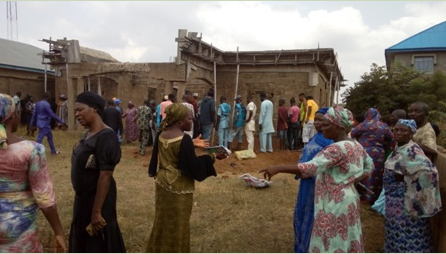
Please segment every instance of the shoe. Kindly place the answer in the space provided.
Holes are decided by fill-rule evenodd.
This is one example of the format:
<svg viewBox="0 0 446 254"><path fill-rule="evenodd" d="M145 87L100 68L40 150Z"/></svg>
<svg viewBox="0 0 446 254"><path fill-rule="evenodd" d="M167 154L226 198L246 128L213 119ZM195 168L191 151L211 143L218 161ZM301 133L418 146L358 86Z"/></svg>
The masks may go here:
<svg viewBox="0 0 446 254"><path fill-rule="evenodd" d="M52 153L52 155L56 155L60 154L60 151L56 151L55 153Z"/></svg>

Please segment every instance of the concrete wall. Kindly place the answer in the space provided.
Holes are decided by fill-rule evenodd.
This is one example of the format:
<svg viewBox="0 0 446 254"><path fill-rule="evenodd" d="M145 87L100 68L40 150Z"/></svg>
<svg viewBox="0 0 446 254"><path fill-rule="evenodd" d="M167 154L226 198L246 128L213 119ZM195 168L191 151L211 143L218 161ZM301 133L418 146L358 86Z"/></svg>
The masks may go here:
<svg viewBox="0 0 446 254"><path fill-rule="evenodd" d="M412 63L412 59L413 55L430 55L435 54L437 63L434 66L434 71L441 70L439 71L446 72L446 52L409 52L407 53L395 53L395 54L394 58L390 61L392 61L392 63L399 62L404 66L409 67L413 67Z"/></svg>
<svg viewBox="0 0 446 254"><path fill-rule="evenodd" d="M22 71L15 70L5 69L0 68L0 93L8 94L12 96L19 91L22 93L22 98L28 94L34 96L36 100L40 100L43 96L44 92L44 74ZM48 74L47 88L50 93L54 95L55 91L55 83L54 76Z"/></svg>

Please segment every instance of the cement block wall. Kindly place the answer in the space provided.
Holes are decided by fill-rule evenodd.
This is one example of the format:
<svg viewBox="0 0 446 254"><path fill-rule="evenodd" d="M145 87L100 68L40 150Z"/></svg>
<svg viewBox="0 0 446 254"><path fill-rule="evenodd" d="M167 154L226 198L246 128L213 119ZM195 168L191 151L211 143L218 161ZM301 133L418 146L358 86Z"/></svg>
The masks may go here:
<svg viewBox="0 0 446 254"><path fill-rule="evenodd" d="M44 90L44 74L23 71L4 69L0 69L0 93L8 94L14 96L19 90L22 94L22 98L28 94L34 96L35 100L39 100L43 98ZM47 85L47 89L53 96L55 93L55 83L54 76L48 75Z"/></svg>

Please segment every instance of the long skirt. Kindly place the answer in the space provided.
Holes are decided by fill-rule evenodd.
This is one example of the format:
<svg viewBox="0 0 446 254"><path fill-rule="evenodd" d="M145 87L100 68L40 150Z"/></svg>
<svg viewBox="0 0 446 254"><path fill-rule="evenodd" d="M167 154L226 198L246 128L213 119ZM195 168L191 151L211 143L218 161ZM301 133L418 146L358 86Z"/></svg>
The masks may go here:
<svg viewBox="0 0 446 254"><path fill-rule="evenodd" d="M294 249L296 253L308 253L313 225L314 212L315 178L314 177L310 178L302 178L300 183L297 201L294 213L294 223L295 241L295 245Z"/></svg>
<svg viewBox="0 0 446 254"><path fill-rule="evenodd" d="M73 220L71 226L69 240L69 253L105 253L109 252L116 253L125 253L126 251L122 236L118 224L116 210L116 196L117 198L116 184L114 180L111 181L110 187L102 208L102 215L107 224L102 231L91 237L85 228L90 224L93 205L95 198L95 192L89 195L79 196L75 196L73 212Z"/></svg>
<svg viewBox="0 0 446 254"><path fill-rule="evenodd" d="M429 218L419 218L406 215L404 207L404 196L406 189L405 183L395 181L393 172L388 172L386 171L384 175L384 187L386 191L385 224L385 243L384 252L389 253L415 253L432 252L433 248L430 224Z"/></svg>
<svg viewBox="0 0 446 254"><path fill-rule="evenodd" d="M151 253L167 252L172 253L186 253L190 252L190 219L193 201L193 194L178 194L165 190L156 183L155 206L155 216L152 230L146 251L146 252Z"/></svg>

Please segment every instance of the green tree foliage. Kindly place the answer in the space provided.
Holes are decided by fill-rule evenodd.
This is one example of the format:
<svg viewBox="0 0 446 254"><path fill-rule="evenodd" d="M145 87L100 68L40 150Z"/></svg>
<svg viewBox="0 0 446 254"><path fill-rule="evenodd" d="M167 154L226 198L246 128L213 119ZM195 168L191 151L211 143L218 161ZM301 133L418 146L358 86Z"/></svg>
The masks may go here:
<svg viewBox="0 0 446 254"><path fill-rule="evenodd" d="M416 101L422 101L429 105L431 110L444 112L445 109L439 101L446 99L446 76L441 72L437 72L432 75L424 74L416 71L412 68L408 68L397 63L388 71L385 66L379 66L373 63L369 73L365 73L361 76L361 80L351 87L346 90L343 95L343 103L345 103L347 108L351 110L354 115L364 115L368 108L372 107L377 108L384 116L395 109L403 109L407 110L410 104Z"/></svg>

